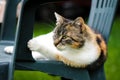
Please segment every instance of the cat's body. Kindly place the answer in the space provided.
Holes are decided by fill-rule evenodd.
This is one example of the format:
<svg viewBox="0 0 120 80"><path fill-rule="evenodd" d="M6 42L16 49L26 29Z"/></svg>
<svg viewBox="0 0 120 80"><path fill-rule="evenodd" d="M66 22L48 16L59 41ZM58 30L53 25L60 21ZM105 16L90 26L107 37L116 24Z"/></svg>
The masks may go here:
<svg viewBox="0 0 120 80"><path fill-rule="evenodd" d="M28 45L29 49L34 53L32 53L34 58L37 60L40 58L41 59L54 60L61 61L66 64L72 67L82 68L86 68L88 67L92 68L96 68L103 64L105 62L106 58L106 45L103 39L99 34L95 34L92 30L91 28L86 25L81 17L79 17L73 21L71 20L66 19L58 14L56 12L55 14L57 20L56 27L56 28L51 32L47 34L43 35L37 37L32 39L28 42ZM9 52L8 48L6 47L5 51L8 52ZM38 55L41 54L45 56ZM35 56L34 54L35 52ZM36 56L37 55L39 56Z"/></svg>

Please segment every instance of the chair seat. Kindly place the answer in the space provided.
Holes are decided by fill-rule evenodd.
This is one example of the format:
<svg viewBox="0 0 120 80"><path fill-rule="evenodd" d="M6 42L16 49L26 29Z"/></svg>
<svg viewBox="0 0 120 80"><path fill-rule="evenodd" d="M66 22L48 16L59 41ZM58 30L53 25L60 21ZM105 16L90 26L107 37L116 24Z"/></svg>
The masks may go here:
<svg viewBox="0 0 120 80"><path fill-rule="evenodd" d="M80 77L81 79L82 80L90 80L88 72L86 69L74 68L72 68L63 64L62 62L56 61L42 61L32 62L34 63L30 62L19 62L19 61L14 65L16 65L16 69L27 70L33 70L37 71L37 70L48 73L49 74L53 74L64 77L69 79L70 78L75 80L79 80Z"/></svg>
<svg viewBox="0 0 120 80"><path fill-rule="evenodd" d="M11 45L13 45L13 42L11 41L0 41L0 62L10 62L12 58L12 56L8 54L5 53L4 50L5 47Z"/></svg>
<svg viewBox="0 0 120 80"><path fill-rule="evenodd" d="M0 80L8 80L8 75L10 74L8 74L10 70L9 69L13 58L11 57L14 57L10 55L5 53L4 50L5 47L9 45L13 45L13 42L11 41L0 41Z"/></svg>

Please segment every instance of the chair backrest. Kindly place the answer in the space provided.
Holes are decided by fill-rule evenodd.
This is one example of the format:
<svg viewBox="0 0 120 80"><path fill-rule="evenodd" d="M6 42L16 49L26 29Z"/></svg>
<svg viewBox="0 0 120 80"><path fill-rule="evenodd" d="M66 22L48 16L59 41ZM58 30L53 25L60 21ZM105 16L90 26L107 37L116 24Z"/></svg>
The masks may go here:
<svg viewBox="0 0 120 80"><path fill-rule="evenodd" d="M6 4L4 16L3 22L1 26L1 30L0 33L1 31L0 37L0 41L14 41L15 37L16 21L16 6L19 4L17 3L21 0L15 0L17 1L11 0L6 0Z"/></svg>
<svg viewBox="0 0 120 80"><path fill-rule="evenodd" d="M114 16L117 4L117 1L119 0L92 0L91 9L88 22L88 25L94 29L96 31L101 33L104 37L107 43L109 36L110 32L113 21Z"/></svg>

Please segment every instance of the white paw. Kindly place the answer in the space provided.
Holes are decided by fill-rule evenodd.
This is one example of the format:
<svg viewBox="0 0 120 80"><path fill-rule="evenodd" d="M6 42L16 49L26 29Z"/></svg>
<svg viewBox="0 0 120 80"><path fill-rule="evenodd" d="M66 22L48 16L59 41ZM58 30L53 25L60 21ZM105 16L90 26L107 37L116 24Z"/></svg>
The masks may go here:
<svg viewBox="0 0 120 80"><path fill-rule="evenodd" d="M30 50L33 51L37 51L39 48L39 44L37 40L33 39L32 39L28 41L28 45L27 45Z"/></svg>
<svg viewBox="0 0 120 80"><path fill-rule="evenodd" d="M9 54L13 53L13 50L14 46L8 46L4 48L4 52L8 53Z"/></svg>
<svg viewBox="0 0 120 80"><path fill-rule="evenodd" d="M49 60L47 58L40 53L35 51L32 51L32 55L34 59L34 60L38 61L43 60Z"/></svg>

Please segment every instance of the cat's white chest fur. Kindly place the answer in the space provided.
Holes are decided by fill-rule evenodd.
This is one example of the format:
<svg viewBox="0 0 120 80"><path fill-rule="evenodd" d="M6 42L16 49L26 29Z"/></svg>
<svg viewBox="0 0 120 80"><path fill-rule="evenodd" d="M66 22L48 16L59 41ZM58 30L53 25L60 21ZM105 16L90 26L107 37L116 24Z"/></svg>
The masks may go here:
<svg viewBox="0 0 120 80"><path fill-rule="evenodd" d="M68 59L69 60L75 63L76 64L80 64L78 65L82 64L80 65L86 65L90 64L98 59L99 55L99 50L98 52L97 45L96 47L93 43L89 42L86 42L84 46L82 48L78 49L73 49L68 47L66 50L62 51L62 55Z"/></svg>

